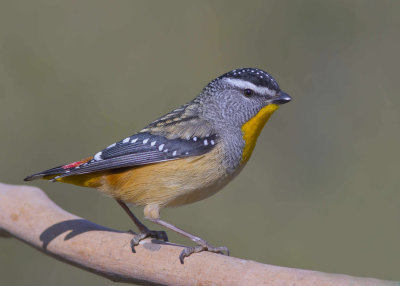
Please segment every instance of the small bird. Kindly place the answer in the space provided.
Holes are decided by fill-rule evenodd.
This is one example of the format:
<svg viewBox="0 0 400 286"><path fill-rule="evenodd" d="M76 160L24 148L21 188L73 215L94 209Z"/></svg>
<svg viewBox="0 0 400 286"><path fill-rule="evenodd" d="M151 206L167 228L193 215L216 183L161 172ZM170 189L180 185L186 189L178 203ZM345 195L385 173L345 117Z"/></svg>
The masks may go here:
<svg viewBox="0 0 400 286"><path fill-rule="evenodd" d="M160 219L160 211L162 207L178 206L195 202L206 198L216 193L235 177L244 167L251 155L259 135L266 122L279 105L292 101L291 97L281 90L275 79L265 71L255 68L241 68L226 73L211 81L196 98L156 120L137 133L113 144L91 157L65 165L57 167L26 177L25 182L41 178L47 180L73 184L80 186L95 188L114 198L131 218L140 231L131 241L131 248L135 253L135 247L143 239L149 237L169 241L164 231L151 231L135 217L127 205L144 206L144 215L147 220L165 227L191 239L197 246L184 248L179 257L182 264L185 257L197 252L206 251L230 255L227 247L214 247L204 240Z"/></svg>

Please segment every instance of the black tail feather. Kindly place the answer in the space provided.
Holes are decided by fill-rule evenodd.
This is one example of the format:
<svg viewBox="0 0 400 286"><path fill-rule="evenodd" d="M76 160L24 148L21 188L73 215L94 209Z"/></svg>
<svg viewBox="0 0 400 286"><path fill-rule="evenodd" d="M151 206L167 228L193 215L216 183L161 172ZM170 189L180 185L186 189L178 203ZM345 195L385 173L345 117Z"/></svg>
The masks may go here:
<svg viewBox="0 0 400 286"><path fill-rule="evenodd" d="M65 173L66 169L62 168L62 166L60 166L44 171L28 176L25 179L24 177L24 181L32 181L38 179L40 179L46 176L59 175Z"/></svg>

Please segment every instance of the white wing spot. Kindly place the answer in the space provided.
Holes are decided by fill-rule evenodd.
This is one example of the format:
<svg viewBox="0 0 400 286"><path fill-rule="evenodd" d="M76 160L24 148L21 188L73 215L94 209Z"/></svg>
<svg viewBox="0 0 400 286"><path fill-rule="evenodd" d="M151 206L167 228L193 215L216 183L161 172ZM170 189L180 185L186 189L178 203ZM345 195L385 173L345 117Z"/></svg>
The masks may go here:
<svg viewBox="0 0 400 286"><path fill-rule="evenodd" d="M102 160L101 156L102 154L102 152L99 152L94 155L94 159L97 161ZM86 162L85 164L87 164Z"/></svg>
<svg viewBox="0 0 400 286"><path fill-rule="evenodd" d="M124 143L128 143L130 141L130 137L125 138L122 142Z"/></svg>
<svg viewBox="0 0 400 286"><path fill-rule="evenodd" d="M158 150L161 151L163 150L164 144L160 144L162 145L159 145Z"/></svg>
<svg viewBox="0 0 400 286"><path fill-rule="evenodd" d="M175 156L177 155L177 151L173 151L172 155Z"/></svg>
<svg viewBox="0 0 400 286"><path fill-rule="evenodd" d="M143 140L143 144L146 144L148 142L149 138Z"/></svg>
<svg viewBox="0 0 400 286"><path fill-rule="evenodd" d="M185 152L185 155L188 155L189 153L190 152Z"/></svg>
<svg viewBox="0 0 400 286"><path fill-rule="evenodd" d="M66 169L65 173L69 173L71 171L67 170Z"/></svg>
<svg viewBox="0 0 400 286"><path fill-rule="evenodd" d="M156 144L156 141L152 141L150 145L153 146Z"/></svg>
<svg viewBox="0 0 400 286"><path fill-rule="evenodd" d="M131 143L135 143L138 139L139 138L134 138L131 142Z"/></svg>
<svg viewBox="0 0 400 286"><path fill-rule="evenodd" d="M117 144L115 143L114 143L110 145L105 149L108 149L113 147Z"/></svg>
<svg viewBox="0 0 400 286"><path fill-rule="evenodd" d="M193 141L197 141L197 137L193 137Z"/></svg>
<svg viewBox="0 0 400 286"><path fill-rule="evenodd" d="M207 146L208 144L208 142L206 138L204 141L204 145Z"/></svg>
<svg viewBox="0 0 400 286"><path fill-rule="evenodd" d="M211 145L214 145L215 144L214 140L212 140L210 141Z"/></svg>
<svg viewBox="0 0 400 286"><path fill-rule="evenodd" d="M166 149L162 152L168 152L168 149Z"/></svg>

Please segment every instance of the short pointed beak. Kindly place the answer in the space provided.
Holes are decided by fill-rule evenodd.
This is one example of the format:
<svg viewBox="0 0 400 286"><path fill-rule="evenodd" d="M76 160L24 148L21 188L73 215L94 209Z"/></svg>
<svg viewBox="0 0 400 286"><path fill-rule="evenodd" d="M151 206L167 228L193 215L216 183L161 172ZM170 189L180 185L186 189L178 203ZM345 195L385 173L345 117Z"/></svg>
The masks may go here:
<svg viewBox="0 0 400 286"><path fill-rule="evenodd" d="M271 103L274 104L280 105L283 104L290 102L292 100L291 96L286 93L282 91L279 91L275 97L271 99Z"/></svg>

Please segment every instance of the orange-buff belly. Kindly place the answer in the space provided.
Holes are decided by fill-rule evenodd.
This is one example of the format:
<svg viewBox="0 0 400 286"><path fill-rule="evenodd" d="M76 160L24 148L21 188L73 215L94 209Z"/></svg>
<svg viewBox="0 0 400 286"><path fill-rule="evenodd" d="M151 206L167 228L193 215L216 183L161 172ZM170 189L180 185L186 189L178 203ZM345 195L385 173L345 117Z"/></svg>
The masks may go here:
<svg viewBox="0 0 400 286"><path fill-rule="evenodd" d="M58 180L65 183L69 183L81 186L96 188L113 197L120 200L137 205L157 205L158 207L169 206L176 206L194 202L205 198L213 194L222 188L230 179L221 163L222 159L221 146L216 146L213 151L204 155L175 160L140 166L81 175L64 177Z"/></svg>

